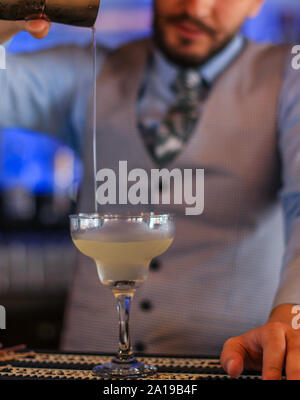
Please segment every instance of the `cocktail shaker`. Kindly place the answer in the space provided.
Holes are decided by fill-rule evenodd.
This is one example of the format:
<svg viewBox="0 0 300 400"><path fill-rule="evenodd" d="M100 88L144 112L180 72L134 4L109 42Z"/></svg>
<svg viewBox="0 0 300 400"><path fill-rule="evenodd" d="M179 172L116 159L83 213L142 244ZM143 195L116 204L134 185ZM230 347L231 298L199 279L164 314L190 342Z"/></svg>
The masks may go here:
<svg viewBox="0 0 300 400"><path fill-rule="evenodd" d="M96 20L98 13L100 4L100 0L0 0L0 20L27 20L41 18L54 22L84 27L92 27Z"/></svg>

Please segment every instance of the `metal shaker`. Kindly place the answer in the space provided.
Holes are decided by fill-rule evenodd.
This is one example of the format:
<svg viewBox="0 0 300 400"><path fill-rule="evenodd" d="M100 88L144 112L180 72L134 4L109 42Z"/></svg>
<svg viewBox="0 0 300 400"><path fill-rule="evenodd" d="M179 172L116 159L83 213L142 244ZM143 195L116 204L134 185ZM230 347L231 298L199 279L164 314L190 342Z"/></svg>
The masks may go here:
<svg viewBox="0 0 300 400"><path fill-rule="evenodd" d="M98 13L100 4L100 0L0 0L0 20L27 20L40 18L54 22L83 27L92 27L96 20Z"/></svg>

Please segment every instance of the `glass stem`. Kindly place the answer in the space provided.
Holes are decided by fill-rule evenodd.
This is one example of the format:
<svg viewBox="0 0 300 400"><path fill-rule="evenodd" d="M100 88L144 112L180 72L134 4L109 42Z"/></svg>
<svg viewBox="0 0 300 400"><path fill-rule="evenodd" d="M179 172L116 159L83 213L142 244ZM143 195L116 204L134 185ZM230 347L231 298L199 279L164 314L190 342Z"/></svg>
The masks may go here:
<svg viewBox="0 0 300 400"><path fill-rule="evenodd" d="M117 360L120 362L126 362L134 360L134 355L132 347L131 347L129 331L129 324L130 308L132 297L133 299L134 292L124 293L123 294L119 292L114 292L115 297L117 301L117 305L119 317L119 349L117 355Z"/></svg>

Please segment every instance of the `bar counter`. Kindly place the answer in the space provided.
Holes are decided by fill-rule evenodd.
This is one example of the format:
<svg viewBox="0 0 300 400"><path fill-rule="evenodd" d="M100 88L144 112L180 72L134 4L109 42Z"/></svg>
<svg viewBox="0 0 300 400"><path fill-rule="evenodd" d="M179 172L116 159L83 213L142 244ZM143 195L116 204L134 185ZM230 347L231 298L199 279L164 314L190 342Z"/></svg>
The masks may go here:
<svg viewBox="0 0 300 400"><path fill-rule="evenodd" d="M94 366L105 363L111 359L112 355L49 352L34 350L24 350L20 351L11 351L0 357L0 380L69 380L73 381L75 380L96 381L102 379L93 375L91 370ZM230 380L230 377L225 373L220 364L218 359L205 357L191 357L150 355L152 356L137 356L138 359L157 366L159 371L154 375L146 378L136 378L140 380L212 380L221 381ZM237 380L260 380L260 374L257 372L245 372Z"/></svg>

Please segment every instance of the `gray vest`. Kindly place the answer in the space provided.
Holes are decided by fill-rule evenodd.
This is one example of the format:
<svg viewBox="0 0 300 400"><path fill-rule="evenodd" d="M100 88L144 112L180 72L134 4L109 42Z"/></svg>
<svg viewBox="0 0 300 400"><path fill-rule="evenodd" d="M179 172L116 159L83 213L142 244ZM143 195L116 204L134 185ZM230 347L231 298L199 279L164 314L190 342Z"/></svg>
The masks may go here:
<svg viewBox="0 0 300 400"><path fill-rule="evenodd" d="M184 210L187 205L136 206L133 212L144 210L175 213L177 217L176 237L172 247L159 260L161 269L150 271L147 282L137 290L133 303L131 318L132 344L142 343L146 353L218 355L225 340L266 322L278 284L283 251L282 220L277 198L280 176L277 148L277 109L287 48L255 44L248 42L242 52L214 83L194 134L183 151L168 168L205 168L205 206L203 214L198 216L186 216ZM136 104L138 92L144 75L148 55L152 48L151 41L146 40L124 46L108 56L98 79L97 117L98 167L114 169L118 175L118 160L128 160L128 169L142 168L148 171L156 167L146 149L137 127ZM100 284L94 262L78 254L78 264L68 305L62 347L67 350L115 352L118 338L117 314L114 299L109 289ZM79 212L94 212L91 134L86 134L85 153L85 176ZM104 206L102 211L123 212L122 206ZM150 309L144 310L141 306L144 300L150 302Z"/></svg>

